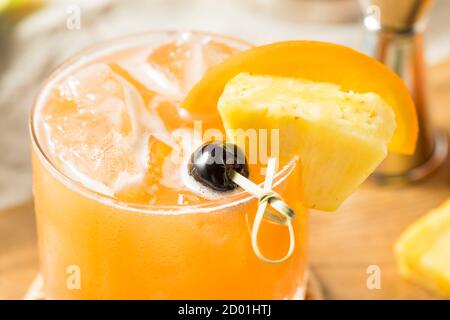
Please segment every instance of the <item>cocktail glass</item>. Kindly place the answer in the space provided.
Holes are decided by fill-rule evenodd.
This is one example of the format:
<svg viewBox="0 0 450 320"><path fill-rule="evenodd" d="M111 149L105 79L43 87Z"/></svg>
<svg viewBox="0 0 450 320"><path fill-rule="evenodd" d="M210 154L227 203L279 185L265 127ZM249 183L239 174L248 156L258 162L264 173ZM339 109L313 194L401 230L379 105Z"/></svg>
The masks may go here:
<svg viewBox="0 0 450 320"><path fill-rule="evenodd" d="M166 83L161 83L156 73L150 74L145 81L166 92L147 90L138 77L113 70L116 76L125 81L145 99L155 101L162 96L172 98L171 103L176 105L191 85L209 68L236 50L240 50L250 46L243 41L206 33L150 32L108 42L84 51L70 59L55 71L45 83L32 109L30 123L32 144L33 186L40 258L40 270L43 276L45 297L49 299L303 299L305 290L307 253L307 210L302 206L300 178L301 168L295 159L282 166L275 176L273 187L296 212L294 223L296 248L292 256L282 264L268 264L257 258L251 246L250 231L259 200L244 191L191 204L172 200L168 195L164 201L136 201L136 196L109 194L88 181L97 181L92 175L109 170L122 170L121 165L104 168L112 163L106 158L111 154L101 149L103 157L85 165L82 170L72 170L74 155L87 162L80 150L90 152L97 142L78 135L84 132L84 121L80 122L80 128L73 128L70 117L74 115L65 111L80 101L54 99L52 93L69 76L95 63L131 61L131 54L143 49L164 51L167 59L157 60L160 64L170 64L172 75L177 73L178 59L183 59L183 64L193 59L208 60L200 68L183 69L182 78L190 81L179 82L180 92L170 92ZM261 249L268 257L282 257L289 246L289 236L285 226L265 221L258 236ZM169 127L178 120L171 110L161 109L170 114L161 117ZM186 53L179 42L195 40L197 48ZM89 126L90 117L95 117L99 128L103 127L104 121L96 110L94 115L83 114ZM48 125L62 134L56 144L48 135ZM219 48L220 54L209 52L211 43ZM75 143L72 135L88 140ZM62 121L52 126L54 117ZM198 48L203 49L200 55L194 54ZM259 170L260 166L253 166L250 170ZM171 195L168 190L159 192Z"/></svg>

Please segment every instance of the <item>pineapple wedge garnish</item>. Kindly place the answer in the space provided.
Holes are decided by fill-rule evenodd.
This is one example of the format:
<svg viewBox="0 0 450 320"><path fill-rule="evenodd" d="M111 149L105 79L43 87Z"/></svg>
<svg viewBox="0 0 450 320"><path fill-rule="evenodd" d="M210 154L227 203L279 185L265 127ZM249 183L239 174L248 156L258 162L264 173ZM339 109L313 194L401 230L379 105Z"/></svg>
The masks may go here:
<svg viewBox="0 0 450 320"><path fill-rule="evenodd" d="M396 244L395 249L398 264L400 273L405 277L425 287L440 293L450 298L450 199L439 207L431 211L409 227L402 235Z"/></svg>
<svg viewBox="0 0 450 320"><path fill-rule="evenodd" d="M218 109L228 136L244 150L248 150L242 135L242 130L255 129L279 129L279 158L287 161L298 155L303 171L303 193L306 203L309 207L332 212L371 174L387 154L387 146L396 127L394 113L381 97L374 93L357 93L341 91L338 85L327 83L320 83L298 79L241 73L228 82L218 102ZM271 134L267 133L270 150L277 141L270 141Z"/></svg>

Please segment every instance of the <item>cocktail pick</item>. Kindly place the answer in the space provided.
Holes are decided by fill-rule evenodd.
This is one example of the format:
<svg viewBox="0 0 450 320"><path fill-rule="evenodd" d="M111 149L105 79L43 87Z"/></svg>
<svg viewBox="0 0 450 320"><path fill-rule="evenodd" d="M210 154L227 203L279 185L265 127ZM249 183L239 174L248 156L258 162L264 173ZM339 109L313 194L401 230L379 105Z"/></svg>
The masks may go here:
<svg viewBox="0 0 450 320"><path fill-rule="evenodd" d="M247 178L249 174L247 162L244 153L234 144L217 141L213 141L202 145L194 151L190 158L188 165L188 171L189 175L199 182L217 191L227 191L232 190L239 186L252 195L258 198L258 207L253 224L251 232L251 239L252 247L257 257L263 261L271 264L280 263L288 259L293 253L295 246L295 236L292 221L295 217L295 213L284 201L281 196L272 190L273 180L276 169L276 162L275 158L269 158L264 184L262 188ZM281 259L270 259L263 254L259 246L258 237L264 217L274 223L287 226L290 239L288 252ZM269 206L277 212L276 213L266 208Z"/></svg>
<svg viewBox="0 0 450 320"><path fill-rule="evenodd" d="M266 170L266 175L263 188L248 179L237 172L233 170L230 173L230 177L234 183L235 183L251 194L258 198L258 208L254 220L251 232L251 239L252 247L257 257L261 260L267 263L274 264L280 263L286 261L292 254L295 248L295 236L292 221L295 217L295 213L284 201L277 193L272 190L273 180L275 173L276 165L276 161L274 158L270 158ZM264 216L275 223L287 226L289 233L289 247L287 253L281 259L271 259L266 257L261 251L258 240L258 236ZM268 204L280 214L274 213L267 208Z"/></svg>

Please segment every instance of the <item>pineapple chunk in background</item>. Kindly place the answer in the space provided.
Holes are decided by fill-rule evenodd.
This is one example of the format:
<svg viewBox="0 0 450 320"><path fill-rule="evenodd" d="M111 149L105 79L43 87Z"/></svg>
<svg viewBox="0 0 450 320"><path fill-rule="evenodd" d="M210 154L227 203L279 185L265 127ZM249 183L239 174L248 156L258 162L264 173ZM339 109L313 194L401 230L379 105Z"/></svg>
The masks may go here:
<svg viewBox="0 0 450 320"><path fill-rule="evenodd" d="M338 85L327 83L321 83L298 79L241 73L228 82L218 102L218 109L227 132L232 140L243 148L243 139L233 134L239 129L279 129L279 155L281 160L288 160L298 155L302 166L304 194L306 203L311 208L328 211L333 211L371 174L387 154L387 148L396 126L394 113L379 95L372 93L357 93L341 91Z"/></svg>
<svg viewBox="0 0 450 320"><path fill-rule="evenodd" d="M450 298L450 198L446 202L439 207L431 211L409 227L402 235L396 244L395 249L396 256L400 273L408 279L436 292L440 293L449 298Z"/></svg>

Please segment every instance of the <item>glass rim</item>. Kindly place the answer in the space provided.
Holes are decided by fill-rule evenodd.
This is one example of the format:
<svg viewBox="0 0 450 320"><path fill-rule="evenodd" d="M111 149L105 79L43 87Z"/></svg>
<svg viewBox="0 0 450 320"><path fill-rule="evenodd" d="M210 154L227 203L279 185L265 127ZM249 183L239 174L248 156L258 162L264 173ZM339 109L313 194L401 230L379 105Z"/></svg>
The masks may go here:
<svg viewBox="0 0 450 320"><path fill-rule="evenodd" d="M45 148L40 144L35 122L37 110L46 99L53 84L63 78L73 70L100 57L119 48L131 48L138 45L140 39L144 42L151 35L168 36L174 36L181 33L191 33L197 35L210 36L219 39L223 39L244 46L253 46L249 42L231 37L213 33L191 30L157 30L137 33L110 39L82 49L65 60L53 70L40 87L31 107L29 117L29 129L32 147L40 162L51 175L69 189L97 202L128 211L151 214L177 214L200 213L210 213L246 203L257 198L244 190L240 191L225 197L211 200L205 203L190 205L166 205L131 203L94 190L86 186L81 182L70 177L55 165L47 154ZM275 175L273 187L280 185L292 172L297 164L298 159L293 158ZM135 45L124 44L127 40Z"/></svg>

